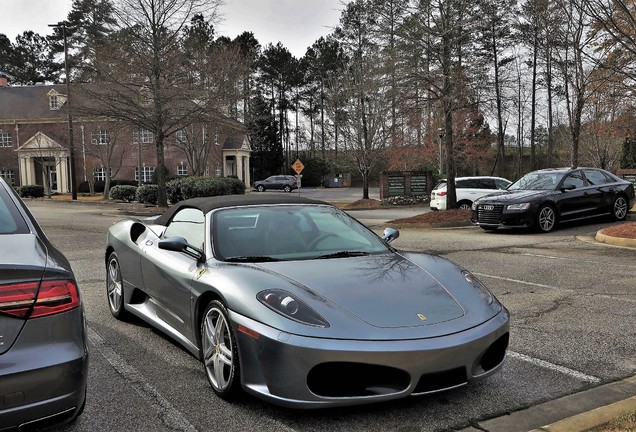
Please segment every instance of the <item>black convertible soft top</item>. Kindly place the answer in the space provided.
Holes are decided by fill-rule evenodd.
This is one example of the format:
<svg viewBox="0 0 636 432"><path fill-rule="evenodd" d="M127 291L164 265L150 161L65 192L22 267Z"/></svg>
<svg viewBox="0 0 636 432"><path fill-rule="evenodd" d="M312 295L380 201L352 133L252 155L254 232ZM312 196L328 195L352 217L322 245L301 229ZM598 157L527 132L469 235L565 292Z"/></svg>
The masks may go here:
<svg viewBox="0 0 636 432"><path fill-rule="evenodd" d="M331 205L325 202L289 194L274 194L268 195L264 193L258 194L230 195L194 198L182 201L174 205L159 217L152 222L155 224L166 226L171 220L174 214L179 210L186 207L199 209L205 214L212 210L220 208L237 206L271 204L314 204Z"/></svg>

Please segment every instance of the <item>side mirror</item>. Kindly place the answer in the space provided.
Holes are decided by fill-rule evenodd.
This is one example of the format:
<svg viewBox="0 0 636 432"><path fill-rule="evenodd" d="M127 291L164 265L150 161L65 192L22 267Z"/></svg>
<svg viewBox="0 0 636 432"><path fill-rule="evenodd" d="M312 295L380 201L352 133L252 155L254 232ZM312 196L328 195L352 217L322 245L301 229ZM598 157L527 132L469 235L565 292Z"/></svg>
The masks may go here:
<svg viewBox="0 0 636 432"><path fill-rule="evenodd" d="M562 187L561 189L563 192L576 189L576 186L574 184L570 184L570 185Z"/></svg>
<svg viewBox="0 0 636 432"><path fill-rule="evenodd" d="M189 256L198 260L204 260L204 251L189 244L185 238L181 236L174 236L162 240L158 242L159 249L167 250L171 251L184 253Z"/></svg>
<svg viewBox="0 0 636 432"><path fill-rule="evenodd" d="M387 243L391 243L391 242L399 237L399 230L392 228L385 228L382 239Z"/></svg>

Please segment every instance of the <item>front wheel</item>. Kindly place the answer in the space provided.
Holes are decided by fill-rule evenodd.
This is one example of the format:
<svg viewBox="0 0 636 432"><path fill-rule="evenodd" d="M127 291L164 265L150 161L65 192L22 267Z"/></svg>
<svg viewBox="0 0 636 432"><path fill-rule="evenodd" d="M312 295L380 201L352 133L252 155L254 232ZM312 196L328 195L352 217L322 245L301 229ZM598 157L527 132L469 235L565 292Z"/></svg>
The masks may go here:
<svg viewBox="0 0 636 432"><path fill-rule="evenodd" d="M628 210L628 204L626 199L622 196L617 196L614 201L612 215L614 220L618 221L622 221L626 219L627 214Z"/></svg>
<svg viewBox="0 0 636 432"><path fill-rule="evenodd" d="M112 252L109 257L106 272L107 270L107 295L110 312L116 318L122 320L128 318L128 313L124 307L124 287L120 264L116 253Z"/></svg>
<svg viewBox="0 0 636 432"><path fill-rule="evenodd" d="M553 207L547 205L543 205L539 210L537 214L536 224L538 229L543 233L547 233L553 230L556 224L556 213Z"/></svg>
<svg viewBox="0 0 636 432"><path fill-rule="evenodd" d="M201 328L202 350L204 367L207 378L214 391L222 398L229 399L239 391L240 378L237 345L235 336L229 320L227 310L221 302L215 300L208 305L204 313Z"/></svg>
<svg viewBox="0 0 636 432"><path fill-rule="evenodd" d="M258 185L256 189L259 192L264 192L265 190L264 186L260 185Z"/></svg>
<svg viewBox="0 0 636 432"><path fill-rule="evenodd" d="M289 185L287 185L284 187L284 191L288 193L291 192L292 189L291 188Z"/></svg>

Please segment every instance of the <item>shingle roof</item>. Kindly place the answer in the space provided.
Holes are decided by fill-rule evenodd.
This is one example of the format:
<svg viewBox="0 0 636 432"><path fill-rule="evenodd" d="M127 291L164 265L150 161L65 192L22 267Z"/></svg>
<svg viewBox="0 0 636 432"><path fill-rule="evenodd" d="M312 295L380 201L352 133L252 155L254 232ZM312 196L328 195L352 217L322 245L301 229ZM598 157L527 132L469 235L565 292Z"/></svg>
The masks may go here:
<svg viewBox="0 0 636 432"><path fill-rule="evenodd" d="M4 121L25 120L33 121L36 120L57 120L61 121L66 119L67 114L63 104L59 110L51 110L49 107L49 91L54 90L63 95L66 95L66 85L37 85L34 86L0 87L0 124Z"/></svg>

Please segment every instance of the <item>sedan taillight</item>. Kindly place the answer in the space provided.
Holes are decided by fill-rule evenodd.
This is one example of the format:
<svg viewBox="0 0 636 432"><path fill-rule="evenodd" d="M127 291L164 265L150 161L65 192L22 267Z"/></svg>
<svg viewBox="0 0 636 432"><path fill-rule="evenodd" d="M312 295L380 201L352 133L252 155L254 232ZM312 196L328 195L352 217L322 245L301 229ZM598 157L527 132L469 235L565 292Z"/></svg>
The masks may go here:
<svg viewBox="0 0 636 432"><path fill-rule="evenodd" d="M51 280L53 281L32 282L4 285L0 285L0 313L25 319L28 318L34 318L61 313L78 307L80 303L78 290L76 285L70 280Z"/></svg>

